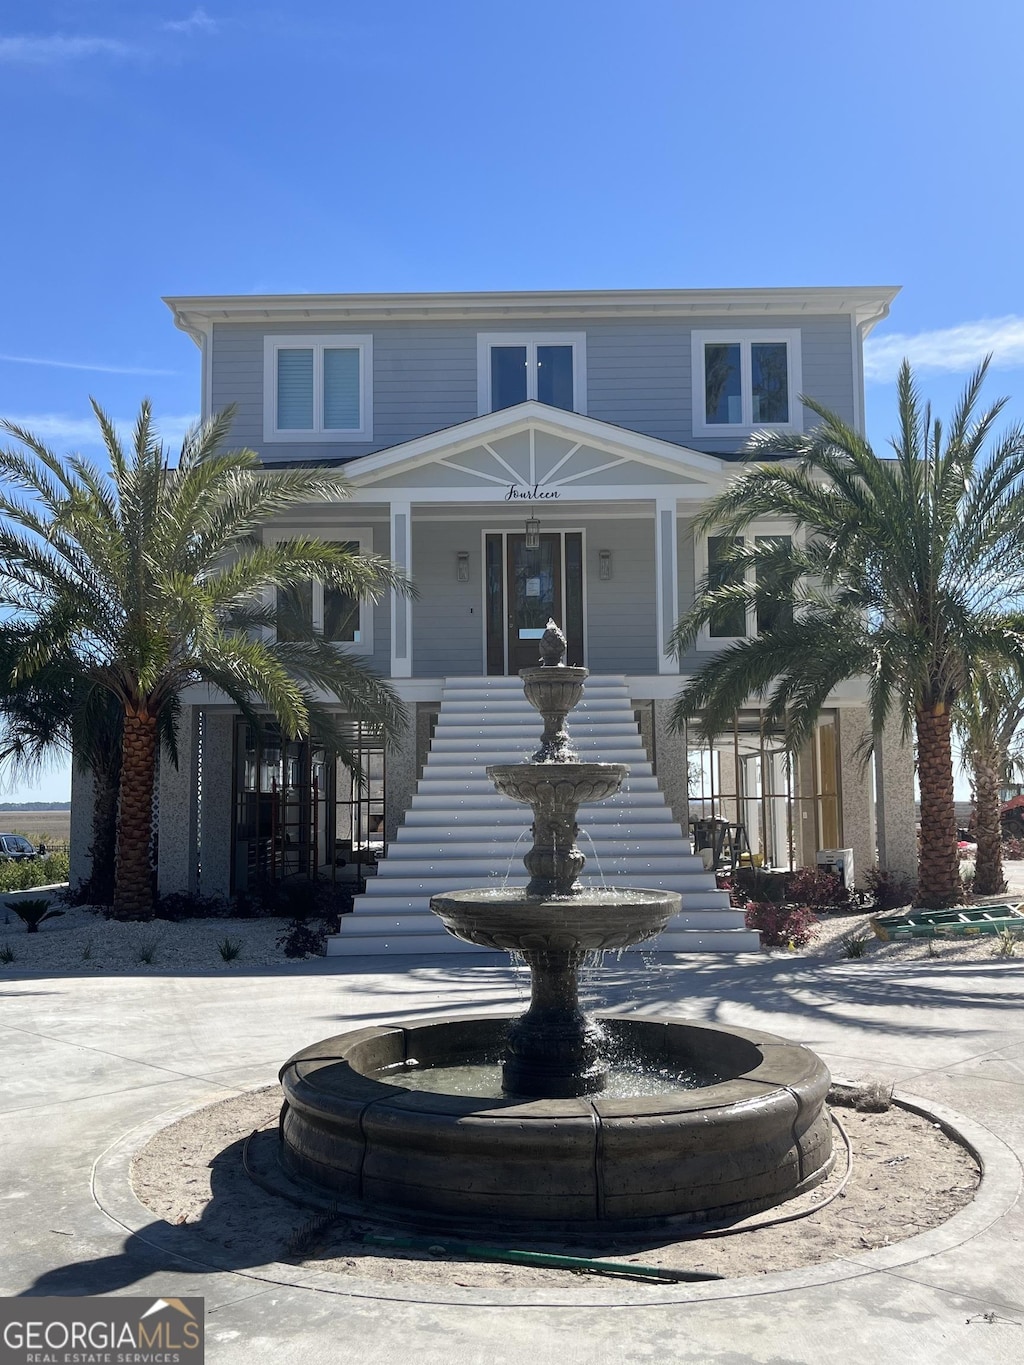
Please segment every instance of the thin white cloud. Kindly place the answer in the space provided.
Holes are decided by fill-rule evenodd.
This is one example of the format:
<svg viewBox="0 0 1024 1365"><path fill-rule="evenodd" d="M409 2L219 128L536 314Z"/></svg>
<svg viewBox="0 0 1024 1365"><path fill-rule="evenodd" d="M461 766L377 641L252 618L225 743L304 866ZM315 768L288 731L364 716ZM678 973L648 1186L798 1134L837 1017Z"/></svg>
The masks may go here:
<svg viewBox="0 0 1024 1365"><path fill-rule="evenodd" d="M166 377L177 373L173 370L64 361L47 358L13 355L0 353L0 362L5 362L81 371L123 375L150 376Z"/></svg>
<svg viewBox="0 0 1024 1365"><path fill-rule="evenodd" d="M36 413L23 415L7 415L8 421L51 444L74 449L102 447L102 437L94 417L75 417L58 413ZM198 419L196 414L156 416L153 422L163 444L174 449L180 446L186 432ZM135 419L116 418L115 425L122 440L130 440ZM6 433L0 432L0 439L7 441Z"/></svg>
<svg viewBox="0 0 1024 1365"><path fill-rule="evenodd" d="M1024 317L1011 315L1005 317L960 324L949 328L910 334L897 333L869 338L865 344L865 378L871 382L889 382L893 380L904 357L908 358L916 372L964 373L974 369L986 355L991 354L994 368L1012 368L1024 365Z"/></svg>
<svg viewBox="0 0 1024 1365"><path fill-rule="evenodd" d="M57 33L48 35L22 35L0 36L0 63L35 65L46 65L85 60L96 57L128 58L137 55L139 48L116 39L89 35L71 36Z"/></svg>
<svg viewBox="0 0 1024 1365"><path fill-rule="evenodd" d="M185 34L190 34L198 32L214 33L218 32L218 23L199 6L188 17L182 20L165 22L161 25L165 30Z"/></svg>

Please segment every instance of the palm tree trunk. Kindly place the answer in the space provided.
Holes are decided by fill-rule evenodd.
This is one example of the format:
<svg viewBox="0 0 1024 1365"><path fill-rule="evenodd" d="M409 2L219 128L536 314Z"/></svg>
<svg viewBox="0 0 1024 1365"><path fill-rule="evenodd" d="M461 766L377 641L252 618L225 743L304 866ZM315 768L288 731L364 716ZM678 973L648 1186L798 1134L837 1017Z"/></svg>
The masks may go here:
<svg viewBox="0 0 1024 1365"><path fill-rule="evenodd" d="M157 736L156 719L145 712L126 712L124 719L116 875L113 908L114 919L150 920L155 913L150 851L152 838L152 808L156 770Z"/></svg>
<svg viewBox="0 0 1024 1365"><path fill-rule="evenodd" d="M1002 861L999 778L1001 769L997 755L977 749L973 755L977 849L973 890L976 895L996 895L1006 890Z"/></svg>
<svg viewBox="0 0 1024 1365"><path fill-rule="evenodd" d="M958 841L955 821L950 712L942 703L934 707L918 709L916 715L918 750L918 771L921 801L921 833L919 857L917 904L926 907L941 907L955 904L962 900L963 892L959 874Z"/></svg>

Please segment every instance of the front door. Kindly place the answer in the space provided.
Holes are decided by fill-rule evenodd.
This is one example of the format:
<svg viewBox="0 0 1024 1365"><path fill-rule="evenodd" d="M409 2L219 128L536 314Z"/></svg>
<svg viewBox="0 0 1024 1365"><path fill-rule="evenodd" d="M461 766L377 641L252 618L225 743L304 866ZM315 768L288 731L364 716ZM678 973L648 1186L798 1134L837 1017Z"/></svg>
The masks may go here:
<svg viewBox="0 0 1024 1365"><path fill-rule="evenodd" d="M507 539L507 588L508 672L513 675L521 669L534 666L539 662L539 643L550 618L561 624L562 594L561 535L541 534L539 547L527 548L525 534L508 534Z"/></svg>
<svg viewBox="0 0 1024 1365"><path fill-rule="evenodd" d="M540 534L538 547L527 548L525 533L495 533L487 535L488 591L488 674L514 674L539 662L539 643L549 619L554 619L564 630L568 640L567 659L568 663L583 663L582 535L575 531Z"/></svg>

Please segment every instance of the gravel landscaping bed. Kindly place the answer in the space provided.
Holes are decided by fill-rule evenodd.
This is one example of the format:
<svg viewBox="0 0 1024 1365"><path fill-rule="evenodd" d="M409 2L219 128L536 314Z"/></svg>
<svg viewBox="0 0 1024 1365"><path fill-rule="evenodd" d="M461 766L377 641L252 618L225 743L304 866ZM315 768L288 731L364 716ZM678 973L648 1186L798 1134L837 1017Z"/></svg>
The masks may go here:
<svg viewBox="0 0 1024 1365"><path fill-rule="evenodd" d="M234 917L186 920L178 923L160 920L143 923L114 921L90 907L67 907L65 915L45 922L31 935L14 912L0 908L0 972L165 974L170 971L231 972L285 964L289 961L276 941L289 922L278 918L243 919ZM227 961L220 948L227 943L227 952L238 944L238 955ZM7 950L14 954L13 961L2 963Z"/></svg>
<svg viewBox="0 0 1024 1365"><path fill-rule="evenodd" d="M37 933L30 934L14 912L3 907L4 897L0 894L0 972L165 974L169 971L234 972L285 965L291 962L277 941L289 924L288 918L266 917L247 919L233 917L128 923L108 919L92 907L67 907L64 914L42 924ZM965 935L884 942L873 935L867 913L823 915L810 942L798 951L771 950L773 958L829 961L844 960L948 962L977 961L1008 956L1006 942L992 935ZM1010 889L1003 897L991 897L973 903L1024 902L1024 864L1012 863L1006 868ZM1013 958L1024 961L1024 937L1014 946ZM857 958L847 945L861 943Z"/></svg>

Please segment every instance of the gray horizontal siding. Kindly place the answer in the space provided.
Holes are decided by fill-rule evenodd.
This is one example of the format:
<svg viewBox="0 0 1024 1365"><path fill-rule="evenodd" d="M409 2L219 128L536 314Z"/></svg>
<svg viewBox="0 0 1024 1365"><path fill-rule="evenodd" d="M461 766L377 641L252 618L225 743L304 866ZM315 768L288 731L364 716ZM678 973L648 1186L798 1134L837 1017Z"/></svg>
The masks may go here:
<svg viewBox="0 0 1024 1365"><path fill-rule="evenodd" d="M263 341L265 334L334 334L367 329L340 323L314 323L281 327L253 324L214 325L211 380L214 410L237 404L232 442L257 449L265 460L350 459L464 422L477 415L477 331L502 331L504 324L497 319L475 323L380 323L374 326L374 434L372 442L263 442ZM760 317L633 320L595 319L579 326L587 335L588 415L664 440L718 454L733 454L736 439L692 437L691 329L799 328L802 332L803 392L835 409L849 422L854 416L852 337L849 317ZM567 320L554 329L549 320L539 319L533 324L517 320L515 332L574 330Z"/></svg>
<svg viewBox="0 0 1024 1365"><path fill-rule="evenodd" d="M614 520L576 518L566 507L563 527L584 532L587 634L587 664L594 672L649 673L657 671L653 519L640 517ZM484 530L494 528L494 519L453 523L416 521L414 517L412 575L419 595L413 606L413 674L418 677L482 674L486 668L484 637L482 551ZM456 552L466 550L470 557L470 580L466 584L456 582ZM601 581L598 576L598 552L610 549L614 568L611 580Z"/></svg>

